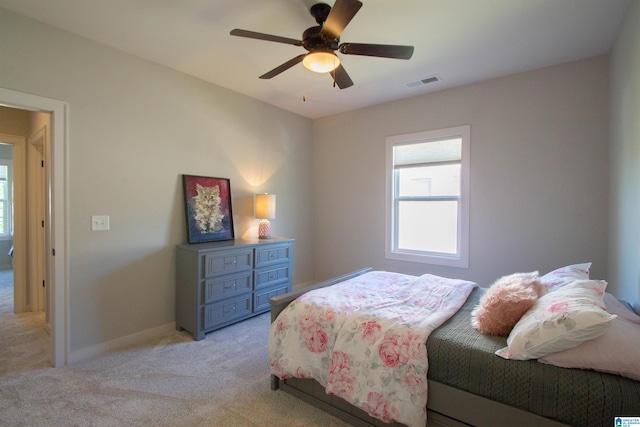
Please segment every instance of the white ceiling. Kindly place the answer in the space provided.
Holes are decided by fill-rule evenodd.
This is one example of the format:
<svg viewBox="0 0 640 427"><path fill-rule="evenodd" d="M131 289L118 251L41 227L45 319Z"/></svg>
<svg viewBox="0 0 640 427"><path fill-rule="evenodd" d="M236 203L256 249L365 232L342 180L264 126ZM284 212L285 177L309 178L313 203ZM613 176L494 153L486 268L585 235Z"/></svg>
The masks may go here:
<svg viewBox="0 0 640 427"><path fill-rule="evenodd" d="M339 54L342 63L356 85L342 90L332 87L332 77L305 71L301 63L269 80L259 80L259 76L305 51L302 47L232 36L228 32L238 28L301 40L304 30L316 24L308 9L318 0L0 0L0 6L67 31L166 66L310 118L316 118L380 103L524 71L609 53L625 14L633 0L362 0L363 6L341 35L341 42L414 45L416 50L410 61ZM406 84L435 74L441 77L441 82L409 89Z"/></svg>

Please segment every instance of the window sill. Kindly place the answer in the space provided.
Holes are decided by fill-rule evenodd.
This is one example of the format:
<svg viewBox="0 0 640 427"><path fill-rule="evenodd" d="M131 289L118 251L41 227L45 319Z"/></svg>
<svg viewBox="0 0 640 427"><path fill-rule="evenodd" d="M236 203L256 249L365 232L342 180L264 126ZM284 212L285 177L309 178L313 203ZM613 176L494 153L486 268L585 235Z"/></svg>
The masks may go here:
<svg viewBox="0 0 640 427"><path fill-rule="evenodd" d="M458 256L453 256L428 254L420 254L412 252L387 251L385 258L387 259L435 265L462 268L468 268L468 257Z"/></svg>

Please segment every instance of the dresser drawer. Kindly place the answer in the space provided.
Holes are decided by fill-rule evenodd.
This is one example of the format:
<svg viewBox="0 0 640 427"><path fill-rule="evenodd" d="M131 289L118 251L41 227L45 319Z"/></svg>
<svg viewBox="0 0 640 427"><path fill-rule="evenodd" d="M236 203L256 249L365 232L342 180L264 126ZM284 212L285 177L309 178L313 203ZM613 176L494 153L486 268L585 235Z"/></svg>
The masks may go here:
<svg viewBox="0 0 640 427"><path fill-rule="evenodd" d="M203 302L205 304L211 303L223 299L246 293L251 292L252 288L252 276L251 271L246 271L242 273L229 276L224 276L206 280L204 283Z"/></svg>
<svg viewBox="0 0 640 427"><path fill-rule="evenodd" d="M277 268L260 270L261 271L256 270L255 274L254 285L254 289L258 289L276 285L282 283L288 283L290 280L290 270L289 266L285 266Z"/></svg>
<svg viewBox="0 0 640 427"><path fill-rule="evenodd" d="M186 330L192 333L195 340L205 339L205 334L270 310L269 298L291 291L292 276L293 240L275 237L269 240L239 239L177 245L176 254L176 291L175 324L177 330Z"/></svg>
<svg viewBox="0 0 640 427"><path fill-rule="evenodd" d="M213 252L205 254L204 273L205 278L211 277L217 275L227 274L252 269L252 250L247 250L232 252Z"/></svg>
<svg viewBox="0 0 640 427"><path fill-rule="evenodd" d="M254 313L262 311L266 311L270 309L269 299L287 293L289 289L288 285L284 285L280 286L276 286L275 288L271 288L265 289L261 291L256 291L254 297L254 305L253 309Z"/></svg>
<svg viewBox="0 0 640 427"><path fill-rule="evenodd" d="M272 246L256 249L255 258L255 267L259 268L290 261L291 259L291 245L272 245Z"/></svg>
<svg viewBox="0 0 640 427"><path fill-rule="evenodd" d="M215 304L204 306L203 328L208 329L235 319L250 315L252 311L251 294L247 294L246 296L227 301L221 304Z"/></svg>

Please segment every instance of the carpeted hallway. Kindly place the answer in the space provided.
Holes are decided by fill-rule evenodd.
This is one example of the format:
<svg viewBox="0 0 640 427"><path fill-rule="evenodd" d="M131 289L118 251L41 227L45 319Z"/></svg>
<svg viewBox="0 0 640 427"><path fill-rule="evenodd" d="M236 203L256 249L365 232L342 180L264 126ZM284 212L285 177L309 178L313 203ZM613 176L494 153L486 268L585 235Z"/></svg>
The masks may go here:
<svg viewBox="0 0 640 427"><path fill-rule="evenodd" d="M0 426L174 426L296 426L323 427L348 425L333 417L280 391L270 391L267 343L270 314L265 314L209 334L200 342L193 341L190 334L176 331L127 349L116 351L94 359L55 369L49 366L49 338L45 330L44 313L13 315L12 274L2 271L0 275Z"/></svg>
<svg viewBox="0 0 640 427"><path fill-rule="evenodd" d="M0 375L15 373L50 367L50 340L45 328L45 312L14 314L13 283L13 270L0 270Z"/></svg>

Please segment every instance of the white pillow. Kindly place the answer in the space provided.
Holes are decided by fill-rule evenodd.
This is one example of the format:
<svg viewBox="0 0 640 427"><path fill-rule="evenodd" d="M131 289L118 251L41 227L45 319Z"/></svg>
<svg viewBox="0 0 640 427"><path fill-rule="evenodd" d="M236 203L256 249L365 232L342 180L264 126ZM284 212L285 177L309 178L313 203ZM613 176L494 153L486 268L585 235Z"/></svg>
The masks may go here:
<svg viewBox="0 0 640 427"><path fill-rule="evenodd" d="M607 311L618 316L602 336L585 342L576 347L544 356L537 360L540 362L566 368L592 369L597 371L619 375L635 380L640 381L640 317L620 303L613 295L606 293L604 299Z"/></svg>
<svg viewBox="0 0 640 427"><path fill-rule="evenodd" d="M587 262L589 263L575 264L559 268L546 274L539 279L541 283L545 284L549 292L556 290L577 280L589 280L590 276L589 275L590 269L592 262Z"/></svg>
<svg viewBox="0 0 640 427"><path fill-rule="evenodd" d="M616 316L606 312L603 300L603 296L608 282L597 280L577 280L541 297L530 311L526 313L514 327L507 340L507 347L496 351L496 354L506 359L524 360L542 357L548 354L560 351L577 346L583 342L603 335L610 323Z"/></svg>

